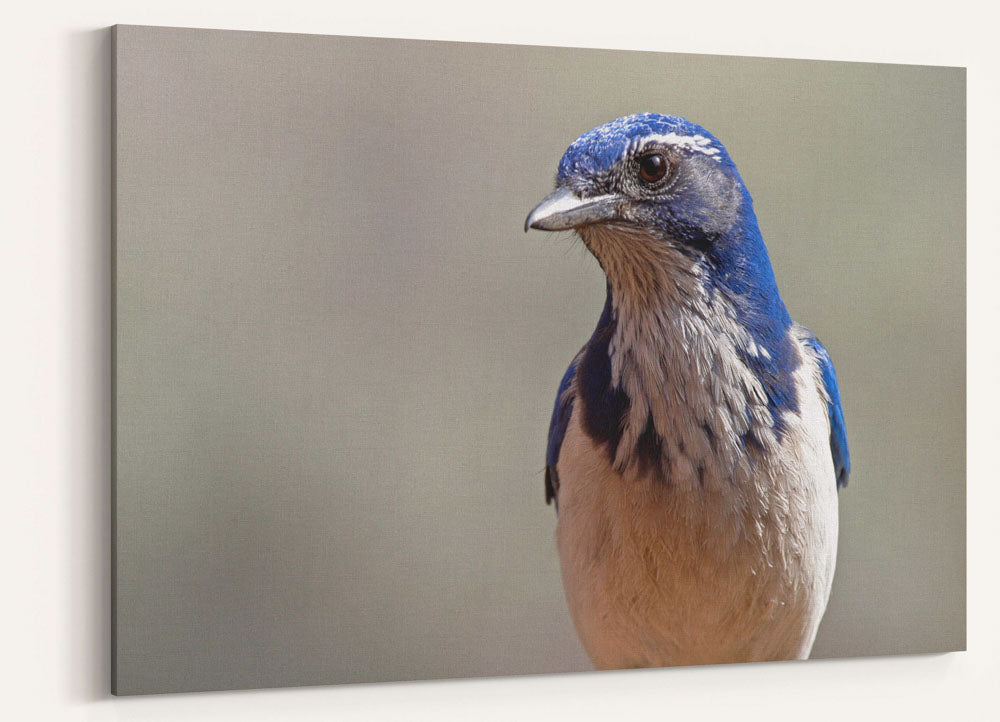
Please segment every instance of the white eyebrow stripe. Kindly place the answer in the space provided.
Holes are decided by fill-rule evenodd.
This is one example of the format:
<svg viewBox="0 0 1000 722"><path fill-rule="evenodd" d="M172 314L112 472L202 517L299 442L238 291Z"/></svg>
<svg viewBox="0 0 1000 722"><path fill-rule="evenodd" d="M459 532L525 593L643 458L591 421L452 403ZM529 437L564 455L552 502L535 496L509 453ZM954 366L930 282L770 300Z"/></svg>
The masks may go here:
<svg viewBox="0 0 1000 722"><path fill-rule="evenodd" d="M641 147L656 144L668 144L712 157L719 162L721 150L713 144L711 139L701 135L687 136L674 133L666 134L650 134L637 139L632 149L633 151Z"/></svg>

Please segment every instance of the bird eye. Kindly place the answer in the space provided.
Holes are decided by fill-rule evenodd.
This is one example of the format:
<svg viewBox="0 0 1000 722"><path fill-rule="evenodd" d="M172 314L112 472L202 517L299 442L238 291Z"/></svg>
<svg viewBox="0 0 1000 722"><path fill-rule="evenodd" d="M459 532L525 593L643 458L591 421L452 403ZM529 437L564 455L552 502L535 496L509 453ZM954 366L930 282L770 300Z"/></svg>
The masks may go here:
<svg viewBox="0 0 1000 722"><path fill-rule="evenodd" d="M650 154L639 159L639 175L642 181L646 183L654 183L660 180L665 176L668 169L668 163L665 157L661 154Z"/></svg>

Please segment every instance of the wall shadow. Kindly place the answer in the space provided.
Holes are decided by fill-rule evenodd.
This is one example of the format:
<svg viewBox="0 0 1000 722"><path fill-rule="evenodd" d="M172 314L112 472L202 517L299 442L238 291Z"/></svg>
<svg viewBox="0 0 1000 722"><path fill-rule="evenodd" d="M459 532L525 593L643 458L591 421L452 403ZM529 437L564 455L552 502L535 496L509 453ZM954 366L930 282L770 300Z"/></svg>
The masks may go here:
<svg viewBox="0 0 1000 722"><path fill-rule="evenodd" d="M77 468L68 476L70 532L68 606L72 611L68 633L69 697L81 703L110 697L111 657L112 422L112 64L110 28L71 33L66 46L69 116L60 120L67 150L73 223L67 241L72 250L72 288L68 297L75 306L66 312L76 322L71 347L80 356L71 363L78 391L71 405L72 422L78 430ZM80 385L80 376L89 382Z"/></svg>

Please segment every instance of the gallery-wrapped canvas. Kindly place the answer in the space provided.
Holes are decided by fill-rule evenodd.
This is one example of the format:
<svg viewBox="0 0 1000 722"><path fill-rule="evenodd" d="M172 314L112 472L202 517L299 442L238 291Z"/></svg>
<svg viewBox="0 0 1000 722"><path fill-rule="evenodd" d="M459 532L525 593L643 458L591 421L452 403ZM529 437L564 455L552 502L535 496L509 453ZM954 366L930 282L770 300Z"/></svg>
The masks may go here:
<svg viewBox="0 0 1000 722"><path fill-rule="evenodd" d="M965 71L952 68L126 26L113 35L114 313L113 689L126 694L544 673L962 650L965 639Z"/></svg>

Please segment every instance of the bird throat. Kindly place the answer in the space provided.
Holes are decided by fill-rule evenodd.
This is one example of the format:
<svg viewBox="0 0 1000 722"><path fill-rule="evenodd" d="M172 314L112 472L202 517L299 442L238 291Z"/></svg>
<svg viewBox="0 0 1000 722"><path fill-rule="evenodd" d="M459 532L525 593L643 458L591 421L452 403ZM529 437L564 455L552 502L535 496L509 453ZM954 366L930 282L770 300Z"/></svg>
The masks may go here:
<svg viewBox="0 0 1000 722"><path fill-rule="evenodd" d="M581 229L581 235L602 266L608 278L608 296L602 317L579 363L577 388L584 406L584 427L595 440L606 443L609 459L617 471L631 475L655 475L680 485L700 486L747 473L748 445L762 450L776 443L773 418L764 386L748 359L769 359L769 352L758 345L738 321L732 299L710 282L704 260L680 246L631 229L596 225Z"/></svg>

